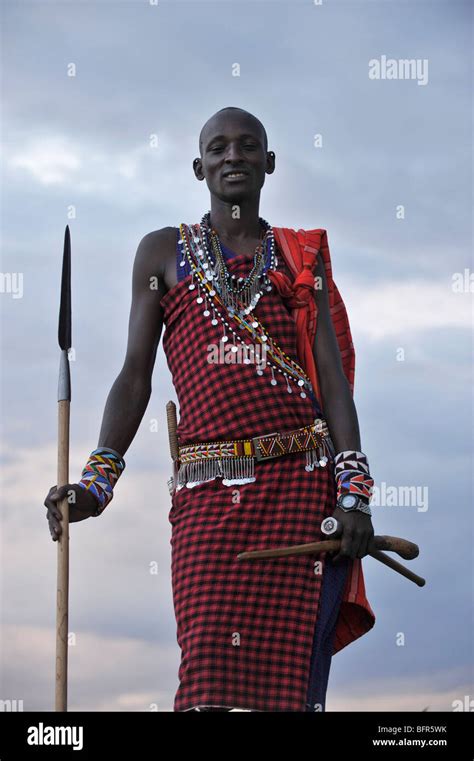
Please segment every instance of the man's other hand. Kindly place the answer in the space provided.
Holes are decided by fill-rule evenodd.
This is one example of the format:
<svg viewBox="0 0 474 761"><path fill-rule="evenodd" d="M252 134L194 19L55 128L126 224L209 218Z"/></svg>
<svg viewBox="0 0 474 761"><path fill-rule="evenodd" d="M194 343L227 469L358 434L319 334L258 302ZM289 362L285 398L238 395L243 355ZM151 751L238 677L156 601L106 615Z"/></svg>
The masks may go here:
<svg viewBox="0 0 474 761"><path fill-rule="evenodd" d="M342 528L342 533L339 538L341 539L341 547L338 553L332 556L333 562L339 562L343 557L348 557L352 559L364 557L368 552L368 545L374 534L371 517L368 515L357 510L347 512L336 506L333 516L339 523Z"/></svg>

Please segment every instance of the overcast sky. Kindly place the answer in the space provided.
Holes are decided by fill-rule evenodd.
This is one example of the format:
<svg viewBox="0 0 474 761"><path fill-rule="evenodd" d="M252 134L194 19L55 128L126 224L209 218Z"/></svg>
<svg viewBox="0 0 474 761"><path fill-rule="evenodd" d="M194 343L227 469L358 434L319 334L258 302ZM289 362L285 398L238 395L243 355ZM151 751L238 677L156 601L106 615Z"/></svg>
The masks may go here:
<svg viewBox="0 0 474 761"><path fill-rule="evenodd" d="M372 631L333 658L326 710L453 710L453 701L473 696L472 671L472 359L471 222L472 197L470 89L471 3L450 0L368 1L323 0L195 2L53 2L3 2L3 50L2 293L2 625L1 699L23 700L24 710L51 710L54 705L56 545L49 540L43 497L56 479L57 374L58 366L57 325L63 232L68 222L72 238L73 338L70 480L77 481L90 451L96 446L105 400L124 359L134 253L143 234L166 225L197 222L209 207L208 189L191 173L201 126L214 111L231 104L251 111L265 124L277 167L262 191L261 215L273 225L327 229L335 280L347 305L356 351L355 395L362 436L376 484L394 489L399 504L374 506L375 533L404 536L418 543L422 552L409 566L428 580L423 590L368 557L364 561L367 595L378 619ZM138 433L126 456L127 468L104 515L71 527L69 690L69 710L172 710L179 661L171 594L167 480L170 470L164 404L175 396L161 347L154 371L152 398ZM418 61L411 78L383 78L385 59ZM417 498L401 505L404 486L416 490ZM369 77L373 59L379 63L381 78Z"/></svg>

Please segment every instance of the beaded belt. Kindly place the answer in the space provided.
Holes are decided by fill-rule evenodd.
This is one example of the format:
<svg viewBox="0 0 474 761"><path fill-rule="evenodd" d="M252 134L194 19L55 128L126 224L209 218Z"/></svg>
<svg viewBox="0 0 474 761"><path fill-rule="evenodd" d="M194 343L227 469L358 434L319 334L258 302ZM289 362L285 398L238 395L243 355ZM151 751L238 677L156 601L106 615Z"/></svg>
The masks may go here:
<svg viewBox="0 0 474 761"><path fill-rule="evenodd" d="M181 488L185 485L189 488L221 476L225 485L244 483L255 481L254 465L256 461L266 460L292 453L306 452L306 470L312 470L316 467L325 466L330 458L334 458L334 449L325 420L317 417L312 424L287 432L276 432L246 439L189 444L178 447L178 457L179 469L177 475L177 489Z"/></svg>

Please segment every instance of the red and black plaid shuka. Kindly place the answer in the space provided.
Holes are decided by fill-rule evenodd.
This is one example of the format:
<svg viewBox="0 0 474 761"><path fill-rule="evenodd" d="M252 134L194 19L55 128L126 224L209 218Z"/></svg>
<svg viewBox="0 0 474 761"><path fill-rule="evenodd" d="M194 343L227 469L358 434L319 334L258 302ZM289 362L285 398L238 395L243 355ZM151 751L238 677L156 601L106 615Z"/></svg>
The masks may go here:
<svg viewBox="0 0 474 761"><path fill-rule="evenodd" d="M172 528L172 588L181 660L174 711L186 711L202 705L269 711L304 711L310 671L310 661L323 575L315 572L315 557L307 556L241 561L235 559L241 551L272 548L321 540L320 522L335 510L335 484L331 464L306 472L304 452L255 463L256 482L225 487L220 478L189 488L174 491L169 518ZM257 375L255 364L209 364L207 346L220 343L222 324L213 326L196 299L196 291L187 289L192 277L188 274L162 298L165 326L163 346L179 403L178 444L236 439L297 428L315 420L311 399L288 393L286 384L278 373L277 386L270 385L270 372ZM369 630L376 619L365 596L361 560L356 560L349 573L335 637L334 653ZM276 287L262 297L254 311L277 344L298 363L296 322ZM246 277L250 262L238 254L227 261L229 271ZM292 281L294 276L277 248L278 269Z"/></svg>

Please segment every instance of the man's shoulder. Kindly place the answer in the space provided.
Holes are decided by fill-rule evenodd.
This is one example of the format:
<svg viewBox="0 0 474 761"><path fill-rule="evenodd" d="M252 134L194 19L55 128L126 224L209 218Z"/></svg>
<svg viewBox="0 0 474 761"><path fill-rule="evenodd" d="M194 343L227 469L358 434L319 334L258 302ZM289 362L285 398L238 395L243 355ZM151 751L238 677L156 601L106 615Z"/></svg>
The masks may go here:
<svg viewBox="0 0 474 761"><path fill-rule="evenodd" d="M139 244L136 257L140 263L152 269L161 268L165 266L170 257L174 258L176 249L178 228L171 226L167 226L147 233L143 236Z"/></svg>
<svg viewBox="0 0 474 761"><path fill-rule="evenodd" d="M327 247L327 230L324 228L292 228L291 227L273 227L277 243L283 252L288 252L289 256L289 251L298 252L304 249L308 250L312 248L318 250L322 247ZM294 254L299 258L299 253Z"/></svg>
<svg viewBox="0 0 474 761"><path fill-rule="evenodd" d="M162 251L167 248L176 246L178 228L173 226L168 226L152 231L144 235L140 242L140 247L150 252L153 251Z"/></svg>

